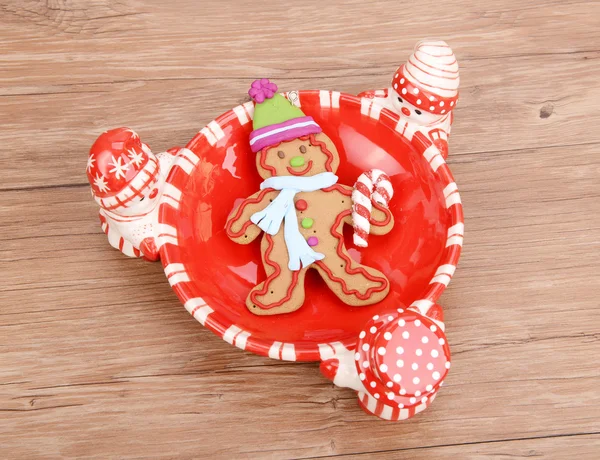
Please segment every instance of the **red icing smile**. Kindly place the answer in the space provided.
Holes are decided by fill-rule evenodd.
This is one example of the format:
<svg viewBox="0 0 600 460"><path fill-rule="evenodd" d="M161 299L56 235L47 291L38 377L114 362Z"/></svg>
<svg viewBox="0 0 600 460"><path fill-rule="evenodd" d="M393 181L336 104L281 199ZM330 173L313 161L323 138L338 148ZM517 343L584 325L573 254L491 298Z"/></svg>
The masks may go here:
<svg viewBox="0 0 600 460"><path fill-rule="evenodd" d="M305 174L311 169L313 164L312 160L309 160L308 164L307 164L306 168L300 171L296 171L291 168L292 167L287 167L288 172L293 175L296 176L300 176Z"/></svg>

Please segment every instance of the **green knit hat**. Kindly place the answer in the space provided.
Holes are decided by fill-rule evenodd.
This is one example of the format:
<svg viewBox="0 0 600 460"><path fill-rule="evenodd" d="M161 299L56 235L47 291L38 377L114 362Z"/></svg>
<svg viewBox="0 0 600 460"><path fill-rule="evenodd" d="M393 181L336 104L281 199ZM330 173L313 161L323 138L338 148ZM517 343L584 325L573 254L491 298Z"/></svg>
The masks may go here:
<svg viewBox="0 0 600 460"><path fill-rule="evenodd" d="M250 145L253 152L257 152L268 146L275 145L281 142L295 139L302 136L319 133L322 131L319 125L310 117L305 115L299 107L297 107L277 92L277 86L266 79L254 80L248 93L255 102L255 107L253 119L253 126L254 130L250 135Z"/></svg>

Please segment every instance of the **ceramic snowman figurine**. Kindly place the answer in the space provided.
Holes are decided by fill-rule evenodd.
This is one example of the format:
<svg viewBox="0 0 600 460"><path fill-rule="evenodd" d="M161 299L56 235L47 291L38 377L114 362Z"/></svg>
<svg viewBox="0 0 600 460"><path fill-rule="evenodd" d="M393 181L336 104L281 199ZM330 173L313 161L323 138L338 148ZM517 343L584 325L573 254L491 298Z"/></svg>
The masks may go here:
<svg viewBox="0 0 600 460"><path fill-rule="evenodd" d="M441 318L441 309L436 305L425 315L421 314L417 308L399 309L380 313L368 321L361 332L355 350L349 350L339 344L332 356L322 362L320 367L323 374L338 386L351 388L358 392L359 403L366 412L387 420L403 420L411 417L427 408L434 399L446 376L450 367L450 352L443 329L443 323L435 317Z"/></svg>
<svg viewBox="0 0 600 460"><path fill-rule="evenodd" d="M102 228L112 246L130 257L142 257L154 261L159 258L157 241L158 209L163 197L165 181L179 148L173 148L166 152L154 155L146 144L142 143L138 135L128 128L119 128L107 131L100 135L91 148L87 165L87 173L94 198L101 208L99 212Z"/></svg>
<svg viewBox="0 0 600 460"><path fill-rule="evenodd" d="M453 119L453 110L458 100L459 70L457 61L450 47L443 41L422 41L417 44L413 53L405 64L399 67L393 77L391 87L386 89L362 92L359 96L373 99L399 115L405 126L400 125L400 130L409 138L419 132L427 138L439 149L445 159L448 153L448 137Z"/></svg>

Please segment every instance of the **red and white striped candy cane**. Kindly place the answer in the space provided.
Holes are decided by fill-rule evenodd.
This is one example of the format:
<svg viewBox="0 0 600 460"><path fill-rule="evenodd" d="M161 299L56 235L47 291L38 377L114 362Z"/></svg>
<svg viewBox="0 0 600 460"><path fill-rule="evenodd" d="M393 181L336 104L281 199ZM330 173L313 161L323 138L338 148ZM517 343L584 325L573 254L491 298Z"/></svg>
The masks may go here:
<svg viewBox="0 0 600 460"><path fill-rule="evenodd" d="M372 207L372 202L378 203L386 208L393 195L393 190L389 176L382 171L377 169L372 169L360 175L355 184L352 196L353 205L352 208L352 215L354 231L353 240L355 245L361 247L368 247L368 235L370 231L370 222Z"/></svg>

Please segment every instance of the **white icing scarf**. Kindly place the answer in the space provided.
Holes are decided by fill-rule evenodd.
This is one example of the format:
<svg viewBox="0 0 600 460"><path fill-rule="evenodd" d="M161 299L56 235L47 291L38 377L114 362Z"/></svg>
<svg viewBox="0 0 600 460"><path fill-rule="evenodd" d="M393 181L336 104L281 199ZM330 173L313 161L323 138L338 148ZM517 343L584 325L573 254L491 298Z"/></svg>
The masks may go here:
<svg viewBox="0 0 600 460"><path fill-rule="evenodd" d="M282 222L285 218L284 235L289 257L288 268L293 271L299 270L303 267L307 267L315 261L324 259L324 255L313 250L299 231L297 218L294 203L294 195L299 192L313 192L334 185L339 178L331 172L326 172L307 177L279 176L269 178L261 183L260 189L272 188L281 191L277 197L264 209L255 213L251 217L251 221L268 234L275 235L279 230Z"/></svg>

